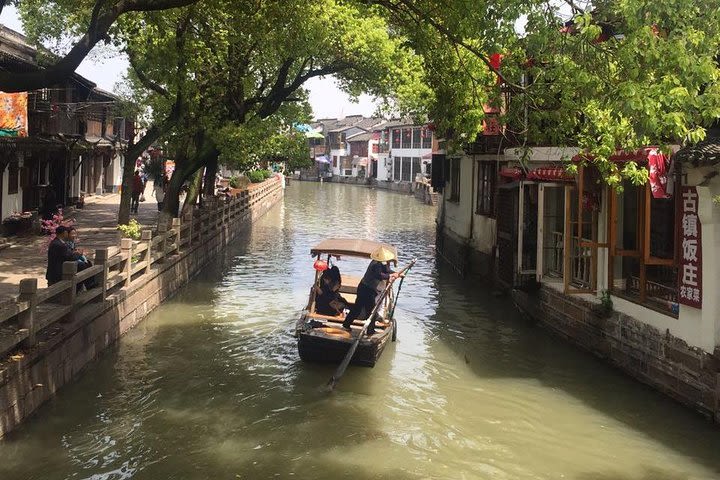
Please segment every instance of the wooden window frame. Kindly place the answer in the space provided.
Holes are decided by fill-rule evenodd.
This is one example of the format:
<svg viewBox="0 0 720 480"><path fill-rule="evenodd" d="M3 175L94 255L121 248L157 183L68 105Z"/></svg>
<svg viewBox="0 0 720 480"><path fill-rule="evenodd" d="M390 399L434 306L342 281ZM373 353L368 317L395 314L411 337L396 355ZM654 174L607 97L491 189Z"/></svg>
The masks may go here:
<svg viewBox="0 0 720 480"><path fill-rule="evenodd" d="M638 226L636 237L637 250L630 250L618 249L616 245L617 235L616 225L618 206L618 199L614 192L610 192L610 207L608 211L608 241L610 245L608 259L608 285L610 292L630 301L648 307L647 286L647 266L665 266L677 268L679 257L678 249L679 245L679 226L675 224L673 230L674 247L672 260L652 256L650 250L651 218L651 207L652 195L649 181L645 187L637 190L638 200ZM614 261L616 257L633 257L638 259L639 267L639 290L638 301L616 290L614 280ZM680 186L682 177L679 167L675 179L676 185ZM678 194L673 197L675 211L677 211L680 200ZM653 309L671 316L676 316L671 313L653 307Z"/></svg>
<svg viewBox="0 0 720 480"><path fill-rule="evenodd" d="M459 203L460 199L460 178L461 158L449 158L448 160L450 163L449 167L450 177L450 192L449 201L455 203Z"/></svg>
<svg viewBox="0 0 720 480"><path fill-rule="evenodd" d="M495 195L497 186L498 166L497 162L487 162L479 161L477 172L477 191L475 201L475 214L495 218Z"/></svg>

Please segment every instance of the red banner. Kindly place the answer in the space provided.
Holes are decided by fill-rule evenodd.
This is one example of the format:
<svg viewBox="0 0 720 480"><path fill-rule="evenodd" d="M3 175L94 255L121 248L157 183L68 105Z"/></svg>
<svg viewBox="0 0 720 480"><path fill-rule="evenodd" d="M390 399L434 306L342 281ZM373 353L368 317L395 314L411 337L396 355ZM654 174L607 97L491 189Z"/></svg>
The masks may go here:
<svg viewBox="0 0 720 480"><path fill-rule="evenodd" d="M28 113L27 109L28 101L28 96L27 92L13 93L8 93L0 92L0 136L15 136L24 137L28 136Z"/></svg>
<svg viewBox="0 0 720 480"><path fill-rule="evenodd" d="M701 226L698 214L699 208L699 198L695 187L683 186L680 191L680 202L681 206L678 212L680 237L679 253L680 259L678 271L679 303L685 305L696 308L702 308L702 253Z"/></svg>

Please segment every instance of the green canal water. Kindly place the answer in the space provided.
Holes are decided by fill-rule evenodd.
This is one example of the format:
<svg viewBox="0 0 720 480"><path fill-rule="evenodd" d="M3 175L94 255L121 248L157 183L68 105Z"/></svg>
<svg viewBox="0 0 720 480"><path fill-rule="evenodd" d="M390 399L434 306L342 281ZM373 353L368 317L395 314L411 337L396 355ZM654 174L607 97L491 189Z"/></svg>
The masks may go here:
<svg viewBox="0 0 720 480"><path fill-rule="evenodd" d="M285 200L251 228L195 281L172 301L162 306L0 445L0 479L390 479L707 480L720 478L720 430L692 413L524 321L505 298L496 298L480 286L464 284L434 259L434 209L402 195L350 186L294 182L286 191ZM309 247L327 236L373 237L399 245L402 260L418 257L418 265L406 281L398 309L399 341L389 346L374 369L351 367L333 394L320 389L332 373L331 367L302 363L297 356L292 327L306 299L313 273ZM339 266L347 272L364 267L344 260Z"/></svg>

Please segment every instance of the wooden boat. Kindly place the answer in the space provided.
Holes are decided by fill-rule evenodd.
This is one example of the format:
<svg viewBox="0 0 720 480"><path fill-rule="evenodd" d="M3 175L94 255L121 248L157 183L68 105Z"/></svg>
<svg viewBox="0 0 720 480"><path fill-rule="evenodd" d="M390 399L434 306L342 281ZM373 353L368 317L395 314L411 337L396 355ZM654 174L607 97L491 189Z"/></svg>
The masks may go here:
<svg viewBox="0 0 720 480"><path fill-rule="evenodd" d="M362 318L354 320L350 333L341 327L345 315L332 316L322 315L315 311L315 294L322 272L316 269L315 281L311 289L308 303L297 323L296 330L299 355L305 361L340 363L359 334L366 319ZM373 367L389 341L394 341L396 336L396 325L391 313L394 295L391 288L387 296L383 299L386 317L376 322L375 333L371 335L363 335L351 360L352 364ZM393 246L375 241L341 238L332 238L324 240L311 249L311 254L316 260L327 264L345 257L361 258L370 261L371 254L379 248L384 247L394 253L397 259L397 249ZM359 276L353 276L341 272L341 285L340 292L346 300L352 304L356 297L357 288L364 272Z"/></svg>

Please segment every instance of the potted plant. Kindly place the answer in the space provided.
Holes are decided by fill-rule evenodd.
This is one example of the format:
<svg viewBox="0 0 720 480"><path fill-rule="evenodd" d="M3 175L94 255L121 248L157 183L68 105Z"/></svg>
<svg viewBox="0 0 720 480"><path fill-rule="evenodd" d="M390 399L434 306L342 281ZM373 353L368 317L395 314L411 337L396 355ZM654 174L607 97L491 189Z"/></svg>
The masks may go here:
<svg viewBox="0 0 720 480"><path fill-rule="evenodd" d="M2 222L6 235L16 235L31 228L32 222L32 212L13 212L12 214L5 218Z"/></svg>

